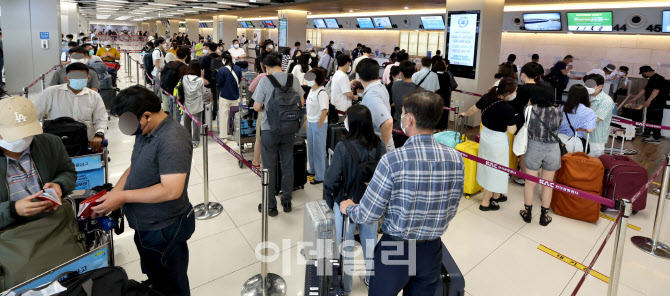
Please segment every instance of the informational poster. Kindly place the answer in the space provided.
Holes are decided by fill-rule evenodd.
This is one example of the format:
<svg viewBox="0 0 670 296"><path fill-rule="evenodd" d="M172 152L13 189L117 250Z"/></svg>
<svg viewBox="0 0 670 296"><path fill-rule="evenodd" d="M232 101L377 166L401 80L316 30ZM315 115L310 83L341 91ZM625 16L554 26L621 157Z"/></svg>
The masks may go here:
<svg viewBox="0 0 670 296"><path fill-rule="evenodd" d="M448 51L448 58L451 64L465 66L473 67L475 63L476 51L476 44L478 29L478 14L474 13L461 13L457 14L450 14L449 32Z"/></svg>
<svg viewBox="0 0 670 296"><path fill-rule="evenodd" d="M279 22L279 28L278 37L279 47L287 47L287 23L288 23L287 19L280 19Z"/></svg>
<svg viewBox="0 0 670 296"><path fill-rule="evenodd" d="M611 32L613 28L613 21L612 12L580 12L578 13L567 13L568 29L570 31L602 32Z"/></svg>

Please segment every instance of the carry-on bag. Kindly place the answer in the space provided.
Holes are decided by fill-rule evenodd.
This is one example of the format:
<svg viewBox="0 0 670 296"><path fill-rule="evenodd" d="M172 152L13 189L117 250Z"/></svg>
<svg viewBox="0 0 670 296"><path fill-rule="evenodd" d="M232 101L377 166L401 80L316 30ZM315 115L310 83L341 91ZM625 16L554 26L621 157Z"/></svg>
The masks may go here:
<svg viewBox="0 0 670 296"><path fill-rule="evenodd" d="M466 130L465 123L467 118L461 117L459 116L456 124L455 125L454 131L446 131L434 134L433 136L438 143L454 148L465 140L465 128Z"/></svg>
<svg viewBox="0 0 670 296"><path fill-rule="evenodd" d="M112 87L108 88L102 88L98 91L102 99L105 106L106 110L110 110L111 108L112 103L117 94L117 89ZM110 78L108 78L102 81L111 81L111 75Z"/></svg>
<svg viewBox="0 0 670 296"><path fill-rule="evenodd" d="M340 261L336 259L338 255L335 220L333 211L324 200L308 202L305 206L305 211L303 229L304 254L307 260L305 279L305 295L334 296L339 296L344 295L341 284L341 270Z"/></svg>
<svg viewBox="0 0 670 296"><path fill-rule="evenodd" d="M435 295L438 296L461 296L465 295L465 282L464 277L453 258L443 243L442 244L442 264L438 286Z"/></svg>
<svg viewBox="0 0 670 296"><path fill-rule="evenodd" d="M599 157L605 169L605 173L603 181L603 189L602 196L613 200L622 199L630 199L640 190L644 187L647 181L648 171L630 158L626 156L621 156L603 155ZM643 192L635 201L632 206L633 214L646 208L647 194ZM604 210L608 207L602 206Z"/></svg>
<svg viewBox="0 0 670 296"><path fill-rule="evenodd" d="M476 194L482 191L483 187L476 182L477 166L477 162L466 158L464 158L464 189L463 191L466 199L470 199L472 195ZM479 147L479 143L469 140L464 136L465 141L456 145L455 148L457 150L474 156L478 156ZM467 120L467 118L463 118L461 121L464 127Z"/></svg>
<svg viewBox="0 0 670 296"><path fill-rule="evenodd" d="M562 157L562 162L561 167L556 173L556 178L555 182L597 195L601 195L602 191L604 171L605 171L603 164L598 158L589 157L587 153L579 152L577 153L567 154ZM600 208L600 204L596 202L575 196L558 190L554 190L551 205L552 210L557 214L566 217L593 223L597 222L599 218Z"/></svg>
<svg viewBox="0 0 670 296"><path fill-rule="evenodd" d="M91 152L88 145L88 132L85 124L77 121L70 117L62 117L51 120L46 120L43 124L43 129L44 133L53 134L61 138L69 156L72 157L90 154Z"/></svg>
<svg viewBox="0 0 670 296"><path fill-rule="evenodd" d="M66 290L54 295L63 296L93 296L97 295L114 296L161 296L164 295L134 280L129 280L127 275L124 269L120 267L105 267L79 274L76 272L67 272L58 277L60 285L68 290ZM43 288L46 292L49 288ZM19 291L20 294L25 291Z"/></svg>
<svg viewBox="0 0 670 296"><path fill-rule="evenodd" d="M294 181L293 188L294 190L298 188L304 189L304 186L307 182L307 146L304 139L296 137L294 141L293 151L294 171ZM279 161L278 162L277 175L276 173L277 179L275 189L275 195L278 195L281 190L282 171L281 170L281 158L278 156Z"/></svg>
<svg viewBox="0 0 670 296"><path fill-rule="evenodd" d="M329 152L333 151L334 153L336 145L342 140L343 133L347 133L343 123L328 123L326 143L326 155L327 159L326 164L326 170L330 165L332 154Z"/></svg>

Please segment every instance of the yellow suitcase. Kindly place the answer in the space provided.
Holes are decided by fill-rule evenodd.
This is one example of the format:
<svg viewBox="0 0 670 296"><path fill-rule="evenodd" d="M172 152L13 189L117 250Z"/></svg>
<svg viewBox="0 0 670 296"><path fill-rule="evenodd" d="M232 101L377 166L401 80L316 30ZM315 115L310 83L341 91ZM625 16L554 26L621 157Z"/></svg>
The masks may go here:
<svg viewBox="0 0 670 296"><path fill-rule="evenodd" d="M479 193L483 188L478 184L476 180L477 168L477 162L464 158L464 194L466 199L470 199L472 195ZM478 157L479 143L472 141L467 140L464 142L456 145L455 149Z"/></svg>

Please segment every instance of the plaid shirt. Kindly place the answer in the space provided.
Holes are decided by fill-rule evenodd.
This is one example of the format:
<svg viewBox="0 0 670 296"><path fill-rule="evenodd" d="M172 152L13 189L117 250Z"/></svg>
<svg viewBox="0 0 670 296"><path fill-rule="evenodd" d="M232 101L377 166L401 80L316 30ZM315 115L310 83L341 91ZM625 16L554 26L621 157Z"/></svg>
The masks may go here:
<svg viewBox="0 0 670 296"><path fill-rule="evenodd" d="M417 135L408 139L404 146L386 154L382 158L360 204L349 206L346 211L355 223L364 224L376 222L381 216L385 218L381 227L384 233L408 240L430 240L439 238L446 230L449 222L455 215L463 192L464 178L464 166L462 157L454 149L437 143L431 135Z"/></svg>
<svg viewBox="0 0 670 296"><path fill-rule="evenodd" d="M19 158L18 161L10 157L6 157L7 161L7 179L6 179L9 190L10 198L11 201L18 201L26 197L39 192L42 188L40 185L39 175L30 156L30 148L27 148Z"/></svg>

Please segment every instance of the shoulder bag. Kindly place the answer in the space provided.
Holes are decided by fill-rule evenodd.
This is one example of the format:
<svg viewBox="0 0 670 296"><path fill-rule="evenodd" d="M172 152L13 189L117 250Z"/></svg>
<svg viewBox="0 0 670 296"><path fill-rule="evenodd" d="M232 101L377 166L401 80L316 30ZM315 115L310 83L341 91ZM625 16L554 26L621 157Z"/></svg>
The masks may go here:
<svg viewBox="0 0 670 296"><path fill-rule="evenodd" d="M528 139L528 127L530 116L530 111L531 105L524 111L525 119L524 125L520 128L518 132L514 138L513 147L513 153L518 156L524 155L527 151Z"/></svg>
<svg viewBox="0 0 670 296"><path fill-rule="evenodd" d="M588 154L589 152L590 154L590 147L588 144L588 139L586 139L578 137L575 129L572 125L571 123L567 112L565 112L567 120L572 131L573 131L574 135L573 137L577 137L581 142L583 147L583 151Z"/></svg>

